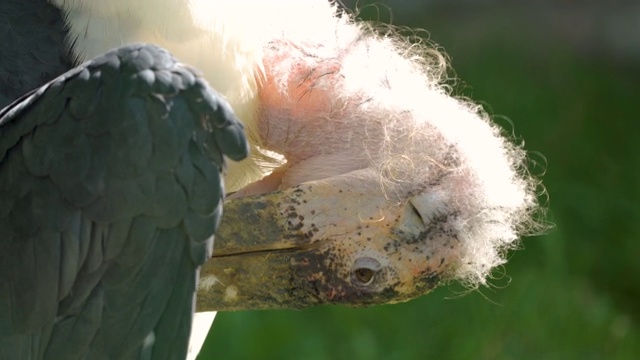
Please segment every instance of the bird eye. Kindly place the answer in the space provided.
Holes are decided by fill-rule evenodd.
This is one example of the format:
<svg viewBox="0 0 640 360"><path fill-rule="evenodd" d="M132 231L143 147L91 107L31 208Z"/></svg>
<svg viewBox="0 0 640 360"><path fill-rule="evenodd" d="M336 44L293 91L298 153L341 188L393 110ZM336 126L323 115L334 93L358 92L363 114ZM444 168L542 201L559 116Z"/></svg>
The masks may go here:
<svg viewBox="0 0 640 360"><path fill-rule="evenodd" d="M354 271L354 274L356 278L361 284L366 285L370 284L372 281L375 274L375 271L371 269L365 268L359 268Z"/></svg>
<svg viewBox="0 0 640 360"><path fill-rule="evenodd" d="M352 269L352 282L358 285L363 286L367 286L371 284L375 280L375 276L378 271L381 267L380 263L376 260L372 258L368 257L362 257L355 260Z"/></svg>

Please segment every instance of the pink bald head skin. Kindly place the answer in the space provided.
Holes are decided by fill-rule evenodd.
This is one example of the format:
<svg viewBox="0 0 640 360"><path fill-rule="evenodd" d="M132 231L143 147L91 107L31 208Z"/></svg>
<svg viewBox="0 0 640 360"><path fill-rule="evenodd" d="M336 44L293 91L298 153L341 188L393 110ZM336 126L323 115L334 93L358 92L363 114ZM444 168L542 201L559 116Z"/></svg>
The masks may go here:
<svg viewBox="0 0 640 360"><path fill-rule="evenodd" d="M349 96L340 93L341 79L345 76L342 72L341 57L323 59L293 44L284 41L272 43L265 51L263 61L264 71L259 88L258 129L263 148L283 155L287 162L261 180L253 183L237 192L234 197L245 196L269 192L282 188L287 188L308 181L316 180L342 174L369 166L365 156L361 136L363 132L362 124L353 121L363 97L356 94ZM314 47L319 53L324 51L322 44Z"/></svg>

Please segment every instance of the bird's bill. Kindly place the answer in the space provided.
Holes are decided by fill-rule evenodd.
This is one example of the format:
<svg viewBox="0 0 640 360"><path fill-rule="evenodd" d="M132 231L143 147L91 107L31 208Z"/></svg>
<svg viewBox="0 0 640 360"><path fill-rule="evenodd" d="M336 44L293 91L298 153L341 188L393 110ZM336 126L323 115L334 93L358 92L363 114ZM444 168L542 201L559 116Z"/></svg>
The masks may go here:
<svg viewBox="0 0 640 360"><path fill-rule="evenodd" d="M458 254L450 239L432 234L414 205L416 200L392 201L385 197L373 173L355 173L303 184L296 187L267 194L226 200L223 219L214 241L214 255L201 269L197 300L197 311L284 308L298 308L328 303L358 306L406 301L428 292L446 277Z"/></svg>

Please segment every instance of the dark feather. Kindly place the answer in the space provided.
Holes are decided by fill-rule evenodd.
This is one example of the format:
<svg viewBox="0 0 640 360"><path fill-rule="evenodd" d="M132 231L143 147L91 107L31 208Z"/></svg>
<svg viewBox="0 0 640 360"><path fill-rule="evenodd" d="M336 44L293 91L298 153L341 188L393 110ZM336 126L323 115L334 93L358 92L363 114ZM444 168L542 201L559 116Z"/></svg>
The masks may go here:
<svg viewBox="0 0 640 360"><path fill-rule="evenodd" d="M223 169L223 154L238 160L247 155L248 150L242 127L234 117L229 106L190 69L177 62L164 50L148 45L134 45L117 49L72 70L19 99L0 112L0 198L4 207L0 214L0 358L25 359L161 359L184 358L187 348L198 268L211 253L212 235L219 222L224 191L220 174Z"/></svg>

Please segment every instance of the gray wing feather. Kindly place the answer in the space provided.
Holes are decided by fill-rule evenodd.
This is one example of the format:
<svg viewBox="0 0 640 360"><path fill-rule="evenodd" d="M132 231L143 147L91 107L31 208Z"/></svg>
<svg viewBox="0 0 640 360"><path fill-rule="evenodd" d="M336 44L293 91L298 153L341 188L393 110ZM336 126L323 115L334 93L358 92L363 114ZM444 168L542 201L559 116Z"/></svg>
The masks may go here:
<svg viewBox="0 0 640 360"><path fill-rule="evenodd" d="M226 103L205 84L194 71L178 63L164 50L148 45L135 45L117 49L74 69L19 99L0 112L0 293L0 358L25 359L163 359L184 358L188 340L198 268L212 252L212 236L221 215L224 192L220 173L223 168L223 155L238 160L246 156L248 150L242 127Z"/></svg>
<svg viewBox="0 0 640 360"><path fill-rule="evenodd" d="M0 60L0 109L6 106L25 92L41 85L68 70L72 67L72 58L69 53L65 39L67 32L64 22L64 16L59 9L51 4L46 0L2 0L0 6Z"/></svg>

